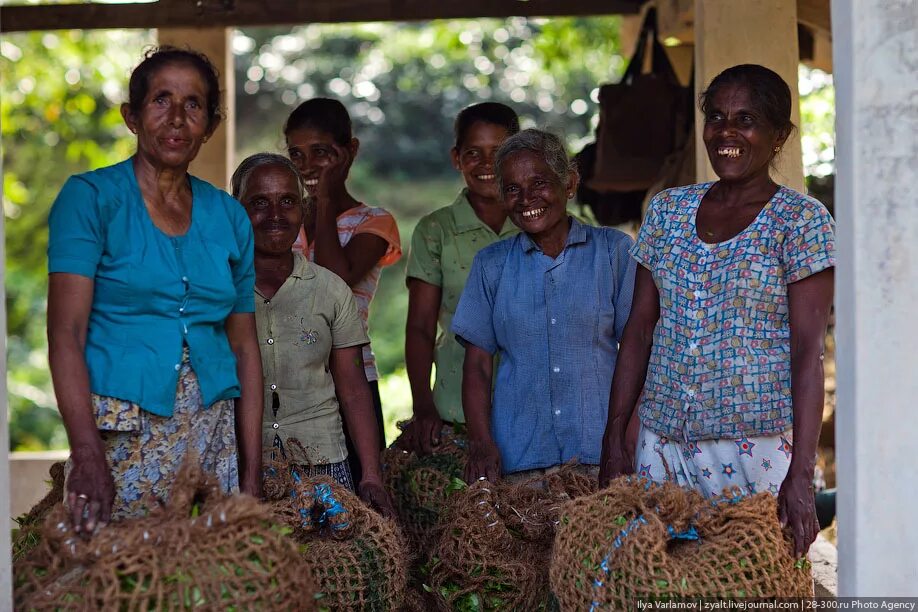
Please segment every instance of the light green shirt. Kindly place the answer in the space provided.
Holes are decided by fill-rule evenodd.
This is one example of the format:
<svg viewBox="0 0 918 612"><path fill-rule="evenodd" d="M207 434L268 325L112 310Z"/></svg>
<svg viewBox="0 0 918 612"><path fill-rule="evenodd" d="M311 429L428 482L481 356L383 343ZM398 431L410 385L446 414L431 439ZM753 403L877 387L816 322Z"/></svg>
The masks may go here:
<svg viewBox="0 0 918 612"><path fill-rule="evenodd" d="M519 229L506 219L499 235L477 217L467 198L467 189L463 189L452 205L437 210L421 219L414 230L407 261L407 277L418 279L441 288L441 299L438 317L439 333L435 347L435 363L436 369L433 398L442 419L454 422L465 422L461 401L461 386L464 349L448 331L475 255L483 248L497 241L517 234Z"/></svg>
<svg viewBox="0 0 918 612"><path fill-rule="evenodd" d="M286 450L288 439L297 438L307 451L306 459L314 464L336 463L346 459L347 453L334 382L329 369L329 359L332 349L366 345L369 340L361 322L351 290L337 275L309 261L300 253L294 253L294 270L272 298L268 299L255 289L256 322L264 377L263 451L266 458L281 443Z"/></svg>

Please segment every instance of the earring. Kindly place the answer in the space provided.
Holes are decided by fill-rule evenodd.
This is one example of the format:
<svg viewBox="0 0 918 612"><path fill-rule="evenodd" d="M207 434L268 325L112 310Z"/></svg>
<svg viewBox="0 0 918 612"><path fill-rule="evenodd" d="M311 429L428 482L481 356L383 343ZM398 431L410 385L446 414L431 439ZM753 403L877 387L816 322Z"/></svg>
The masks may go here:
<svg viewBox="0 0 918 612"><path fill-rule="evenodd" d="M780 152L781 148L779 146L775 146L774 148L774 152L776 153Z"/></svg>

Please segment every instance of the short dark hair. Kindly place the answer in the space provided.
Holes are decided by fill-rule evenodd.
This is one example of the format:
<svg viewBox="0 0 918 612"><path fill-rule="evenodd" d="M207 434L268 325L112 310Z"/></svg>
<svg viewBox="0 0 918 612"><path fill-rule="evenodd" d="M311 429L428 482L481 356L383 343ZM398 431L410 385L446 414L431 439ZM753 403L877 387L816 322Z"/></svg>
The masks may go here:
<svg viewBox="0 0 918 612"><path fill-rule="evenodd" d="M343 146L348 145L353 137L351 119L345 106L336 99L319 97L308 100L300 104L289 116L285 123L283 130L286 136L291 131L303 128L314 128L330 134L336 143Z"/></svg>
<svg viewBox="0 0 918 612"><path fill-rule="evenodd" d="M478 122L482 122L504 127L510 136L520 131L519 119L515 111L505 104L494 102L485 102L468 106L461 110L457 116L454 124L455 148L459 149L472 125Z"/></svg>
<svg viewBox="0 0 918 612"><path fill-rule="evenodd" d="M149 85L152 75L168 65L183 64L189 65L198 71L206 86L206 107L209 126L213 126L216 120L221 120L219 74L215 66L205 54L191 49L184 49L166 45L150 48L144 54L144 58L131 74L129 82L129 98L128 105L133 113L139 113L149 90Z"/></svg>
<svg viewBox="0 0 918 612"><path fill-rule="evenodd" d="M292 161L285 156L273 153L262 152L251 155L242 161L234 172L231 181L232 196L240 200L247 187L247 183L254 171L263 166L276 166L288 170L297 182L299 196L304 202L307 193L302 176Z"/></svg>
<svg viewBox="0 0 918 612"><path fill-rule="evenodd" d="M756 108L772 126L779 131L789 134L796 128L791 119L792 100L790 89L784 79L773 70L757 64L743 64L734 66L723 71L715 77L699 97L700 109L705 115L715 94L725 87L739 85L747 88Z"/></svg>

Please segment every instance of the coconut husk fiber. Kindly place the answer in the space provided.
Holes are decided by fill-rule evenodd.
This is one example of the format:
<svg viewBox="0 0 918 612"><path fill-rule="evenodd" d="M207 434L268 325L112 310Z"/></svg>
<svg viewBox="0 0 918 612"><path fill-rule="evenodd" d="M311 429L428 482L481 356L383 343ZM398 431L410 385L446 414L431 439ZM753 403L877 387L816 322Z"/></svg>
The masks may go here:
<svg viewBox="0 0 918 612"><path fill-rule="evenodd" d="M12 541L12 557L14 562L23 558L40 543L42 527L48 515L54 507L63 501L64 477L64 462L56 462L50 466L49 471L51 490L27 513L15 519L18 527Z"/></svg>
<svg viewBox="0 0 918 612"><path fill-rule="evenodd" d="M452 489L462 485L462 478L467 456L467 441L464 435L447 424L440 433L441 442L430 455L424 456L402 450L398 438L383 454L384 482L396 508L401 529L406 536L416 559L423 560L433 543L433 532L448 502Z"/></svg>
<svg viewBox="0 0 918 612"><path fill-rule="evenodd" d="M684 489L673 483L654 483L631 476L618 478L608 488L566 504L557 533L550 569L551 586L562 610L606 609L631 611L638 601L690 598L806 597L812 595L812 582L808 564L793 559L790 536L784 533L777 519L776 500L766 492L746 497L739 490L727 491L721 497L707 500L694 490Z"/></svg>
<svg viewBox="0 0 918 612"><path fill-rule="evenodd" d="M440 610L470 609L481 610L527 610L552 609L553 603L548 583L549 556L562 505L574 498L596 491L595 479L578 472L572 464L553 474L517 484L478 481L452 496L428 569L428 586Z"/></svg>
<svg viewBox="0 0 918 612"><path fill-rule="evenodd" d="M292 540L286 537L284 529L272 523L269 508L252 497L242 495L224 496L202 473L196 464L189 461L178 471L169 502L154 509L147 517L118 521L97 530L88 540L74 533L65 506L57 504L46 519L40 545L14 567L15 608L23 610L174 610L191 608L214 611L264 609L291 610L315 610L315 585Z"/></svg>
<svg viewBox="0 0 918 612"><path fill-rule="evenodd" d="M274 498L271 503L275 516L292 530L292 536L298 543L301 556L315 579L319 593L317 601L321 609L340 611L400 610L406 593L408 556L406 546L395 522L384 518L350 491L327 476L307 478L300 475L295 466L276 463L267 468L265 488Z"/></svg>

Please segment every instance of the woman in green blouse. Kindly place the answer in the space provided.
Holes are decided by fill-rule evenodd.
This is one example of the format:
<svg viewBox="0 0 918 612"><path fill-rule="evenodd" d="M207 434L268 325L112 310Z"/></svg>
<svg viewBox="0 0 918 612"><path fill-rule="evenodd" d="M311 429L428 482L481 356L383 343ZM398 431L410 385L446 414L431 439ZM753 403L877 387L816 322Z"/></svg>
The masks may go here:
<svg viewBox="0 0 918 612"><path fill-rule="evenodd" d="M438 209L420 220L412 237L407 266L407 284L409 291L409 308L406 329L406 363L413 399L413 418L403 437L406 449L427 454L438 444L443 423L464 423L461 399L462 365L465 352L449 332L450 324L475 255L480 249L520 231L507 218L507 212L501 201L494 166L494 155L504 140L519 131L518 117L512 109L500 103L487 102L470 106L461 111L455 120L455 145L451 151L453 165L462 175L466 185L451 205ZM432 390L430 382L432 364L436 364L436 378Z"/></svg>

